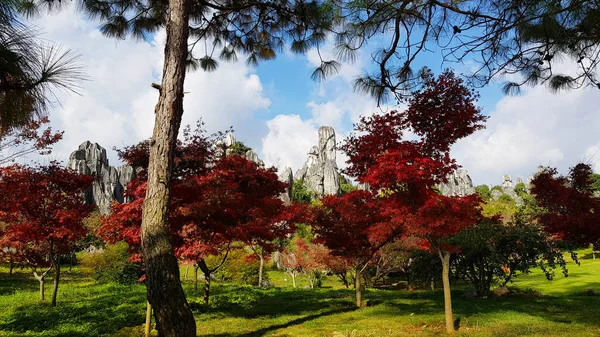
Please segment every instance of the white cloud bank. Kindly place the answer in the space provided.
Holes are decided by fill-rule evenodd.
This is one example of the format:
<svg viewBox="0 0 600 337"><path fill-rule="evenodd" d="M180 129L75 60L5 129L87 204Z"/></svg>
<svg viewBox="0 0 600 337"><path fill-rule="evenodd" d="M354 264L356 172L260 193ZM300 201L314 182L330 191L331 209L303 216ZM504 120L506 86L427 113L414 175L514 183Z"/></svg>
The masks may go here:
<svg viewBox="0 0 600 337"><path fill-rule="evenodd" d="M85 140L96 142L108 149L136 143L151 136L154 120L154 107L158 98L158 92L150 87L151 82L160 82L163 58L164 32L159 32L152 43L139 42L129 39L122 41L105 37L100 33L96 22L85 20L81 15L71 9L52 16L46 16L35 22L45 33L42 38L75 50L82 55L81 59L86 74L90 80L82 83L81 96L59 94L61 104L51 113L50 118L54 127L65 131L64 139L55 146L55 150L51 156L40 160L54 159L66 161L70 153ZM242 62L234 63L221 63L218 71L211 73L199 71L187 74L185 90L190 93L185 95L183 124L194 124L201 116L210 132L224 130L233 125L238 138L255 147L259 145L260 136L266 129L264 123L257 120L255 115L268 109L270 102L264 95L260 78ZM112 164L116 161L114 151L108 151Z"/></svg>
<svg viewBox="0 0 600 337"><path fill-rule="evenodd" d="M542 86L527 90L524 95L515 97L504 97L497 104L488 121L487 128L461 141L454 146L453 153L461 165L468 169L475 184L500 184L502 174L511 174L514 180L518 177L526 178L535 171L538 165L558 167L562 172L580 161L595 164L595 169L600 171L600 97L597 89L589 88L554 94Z"/></svg>

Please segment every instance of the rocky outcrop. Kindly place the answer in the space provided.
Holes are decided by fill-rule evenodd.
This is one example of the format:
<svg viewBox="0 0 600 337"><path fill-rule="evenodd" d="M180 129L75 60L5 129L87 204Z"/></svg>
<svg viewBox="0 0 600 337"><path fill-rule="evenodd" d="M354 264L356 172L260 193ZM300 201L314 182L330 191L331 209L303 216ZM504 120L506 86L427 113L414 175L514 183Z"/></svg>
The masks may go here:
<svg viewBox="0 0 600 337"><path fill-rule="evenodd" d="M257 164L258 166L263 167L264 167L264 162L259 158L257 153L253 150L248 150L245 154L245 158Z"/></svg>
<svg viewBox="0 0 600 337"><path fill-rule="evenodd" d="M89 175L94 177L92 187L85 191L85 199L88 204L96 205L103 214L108 214L110 211L110 206L113 201L124 202L123 194L127 183L135 177L136 173L134 169L128 165L124 165L117 168L110 166L107 157L105 149L98 144L87 141L79 146L78 150L71 153L67 166L81 174Z"/></svg>
<svg viewBox="0 0 600 337"><path fill-rule="evenodd" d="M502 182L501 189L502 187L502 192L495 190L491 193L492 200L498 200L502 194L507 195L512 198L515 202L517 206L522 206L523 202L522 198L515 192L515 185L513 185L512 177L509 175L503 175L502 178ZM522 182L523 179L517 178L517 183Z"/></svg>
<svg viewBox="0 0 600 337"><path fill-rule="evenodd" d="M449 196L464 196L473 194L476 192L471 179L469 175L467 170L457 169L451 174L447 177L448 181L447 183L438 185L438 187L442 195Z"/></svg>
<svg viewBox="0 0 600 337"><path fill-rule="evenodd" d="M307 189L315 193L316 197L320 198L326 195L340 195L340 189L339 171L336 162L336 143L335 132L333 128L328 126L321 126L318 131L319 141L317 146L315 146L309 151L307 159L303 167L296 174L296 178L302 181Z"/></svg>
<svg viewBox="0 0 600 337"><path fill-rule="evenodd" d="M288 184L288 186L285 191L280 197L283 201L284 203L288 204L291 202L292 198L293 177L292 170L289 166L279 173L279 180L287 184Z"/></svg>

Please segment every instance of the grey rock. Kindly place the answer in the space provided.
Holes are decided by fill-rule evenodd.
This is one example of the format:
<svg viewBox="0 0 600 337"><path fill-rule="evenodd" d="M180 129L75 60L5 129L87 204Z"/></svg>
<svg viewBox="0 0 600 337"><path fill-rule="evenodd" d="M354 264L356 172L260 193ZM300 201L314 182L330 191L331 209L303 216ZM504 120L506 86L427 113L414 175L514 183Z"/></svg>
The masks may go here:
<svg viewBox="0 0 600 337"><path fill-rule="evenodd" d="M102 214L106 214L110 213L110 206L113 201L124 202L123 195L126 184L135 177L136 173L132 167L126 165L116 168L109 165L105 149L98 144L87 141L79 146L78 150L71 153L68 164L68 167L81 174L85 174L94 177L93 185L85 193L85 199L88 204L92 204L97 206Z"/></svg>
<svg viewBox="0 0 600 337"><path fill-rule="evenodd" d="M499 199L499 198L503 193L500 191L496 189L491 191L491 197L493 201L494 199L494 201Z"/></svg>
<svg viewBox="0 0 600 337"><path fill-rule="evenodd" d="M523 200L514 190L515 186L510 175L503 175L502 178L502 186L501 184L502 191L494 190L492 191L491 196L492 200L496 201L503 195L507 195L515 201L516 206L521 206L524 204ZM523 179L517 178L517 183L522 182Z"/></svg>
<svg viewBox="0 0 600 337"><path fill-rule="evenodd" d="M367 183L359 183L357 186L357 188L358 190L371 191L371 188L369 184Z"/></svg>
<svg viewBox="0 0 600 337"><path fill-rule="evenodd" d="M248 150L245 154L246 159L255 163L259 166L262 167L264 167L264 162L260 159L259 158L257 153L253 150Z"/></svg>
<svg viewBox="0 0 600 337"><path fill-rule="evenodd" d="M502 178L502 188L504 189L513 188L513 184L512 179L510 175L504 175Z"/></svg>
<svg viewBox="0 0 600 337"><path fill-rule="evenodd" d="M288 186L285 191L280 197L284 202L284 203L288 204L290 203L292 199L293 177L292 168L288 167L283 170L283 171L279 173L279 180L287 184Z"/></svg>
<svg viewBox="0 0 600 337"><path fill-rule="evenodd" d="M318 198L322 197L326 195L340 195L340 189L339 171L336 162L336 145L335 132L333 128L328 126L321 126L318 131L319 140L318 145L313 147L308 153L306 162L302 168L296 172L296 179L302 180L307 189L315 193Z"/></svg>
<svg viewBox="0 0 600 337"><path fill-rule="evenodd" d="M230 147L234 145L237 141L233 133L232 132L228 132L225 137L224 140L224 144L226 147Z"/></svg>
<svg viewBox="0 0 600 337"><path fill-rule="evenodd" d="M473 194L476 192L471 179L469 175L467 170L457 169L451 174L447 177L448 181L447 183L438 185L438 187L441 193L446 196L465 196Z"/></svg>

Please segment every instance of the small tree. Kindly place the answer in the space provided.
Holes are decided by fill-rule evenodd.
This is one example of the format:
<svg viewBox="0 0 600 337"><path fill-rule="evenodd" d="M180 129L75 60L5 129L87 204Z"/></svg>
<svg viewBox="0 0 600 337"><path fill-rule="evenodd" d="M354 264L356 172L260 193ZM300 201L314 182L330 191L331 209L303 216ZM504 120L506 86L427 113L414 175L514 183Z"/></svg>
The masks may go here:
<svg viewBox="0 0 600 337"><path fill-rule="evenodd" d="M348 137L343 147L349 159L347 172L361 183L369 184L373 190L378 192L385 205L385 213L390 215L389 226L378 226L369 236L379 242L390 242L400 234L410 235L424 239L423 245L432 248L439 256L443 264L446 323L447 333L455 331L452 317L448 276L451 247L446 244L446 238L475 223L477 217L479 200L476 196L456 197L441 196L435 191L435 186L446 181L448 175L457 168L456 162L450 157L450 147L457 141L482 128L486 118L475 104L479 95L448 70L436 78L427 70L423 75L424 86L411 95L407 111L401 112L395 111L362 119L355 127L357 133ZM402 139L409 130L419 138L415 140Z"/></svg>
<svg viewBox="0 0 600 337"><path fill-rule="evenodd" d="M401 227L394 226L380 199L370 192L359 190L354 190L339 197L335 196L326 196L321 201L321 205L315 207L315 214L313 228L317 235L315 241L324 244L333 255L345 259L354 271L356 305L361 308L364 287L362 280L362 274L375 254L390 238L400 234Z"/></svg>
<svg viewBox="0 0 600 337"><path fill-rule="evenodd" d="M517 217L517 220L506 225L495 219L487 219L478 223L477 225L464 230L449 241L460 249L454 263L457 273L469 283L474 286L478 296L487 296L492 285L497 284L504 286L515 278L519 273L526 274L533 268L540 267L550 281L554 275L553 270L555 266L560 266L566 277L567 273L565 261L561 250L557 246L557 242L549 235L541 230L539 225L528 223Z"/></svg>
<svg viewBox="0 0 600 337"><path fill-rule="evenodd" d="M537 203L543 210L538 218L540 223L546 231L557 236L562 239L581 245L595 244L600 238L600 199L594 197L595 186L590 165L580 163L572 168L567 176L559 176L556 169L548 168L536 175L532 182L531 192L534 196Z"/></svg>
<svg viewBox="0 0 600 337"><path fill-rule="evenodd" d="M20 262L29 266L40 283L40 298L44 300L44 281L47 274L53 268L55 272L52 299L52 306L56 306L56 300L60 278L60 257L71 253L74 243L86 235L86 230L83 224L83 220L89 211L82 197L83 191L90 186L93 178L78 174L71 170L59 167L55 161L48 166L28 167L14 165L0 169L0 220L9 223L1 246L15 248L15 256Z"/></svg>

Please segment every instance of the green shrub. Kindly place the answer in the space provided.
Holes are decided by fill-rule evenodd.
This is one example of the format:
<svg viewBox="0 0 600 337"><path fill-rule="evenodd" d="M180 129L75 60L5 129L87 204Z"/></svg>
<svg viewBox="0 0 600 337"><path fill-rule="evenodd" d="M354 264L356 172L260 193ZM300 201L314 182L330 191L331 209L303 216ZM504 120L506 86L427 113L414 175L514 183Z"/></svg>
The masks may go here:
<svg viewBox="0 0 600 337"><path fill-rule="evenodd" d="M78 255L82 265L93 269L95 279L102 282L115 282L123 284L135 283L142 274L140 265L132 263L129 259L128 246L125 242L119 242L113 245L107 245L102 252L89 253L83 252Z"/></svg>
<svg viewBox="0 0 600 337"><path fill-rule="evenodd" d="M219 278L225 281L230 281L242 284L254 285L258 285L259 262L254 259L245 249L236 249L229 252L228 258L221 268L215 273ZM266 277L266 267L263 276Z"/></svg>

